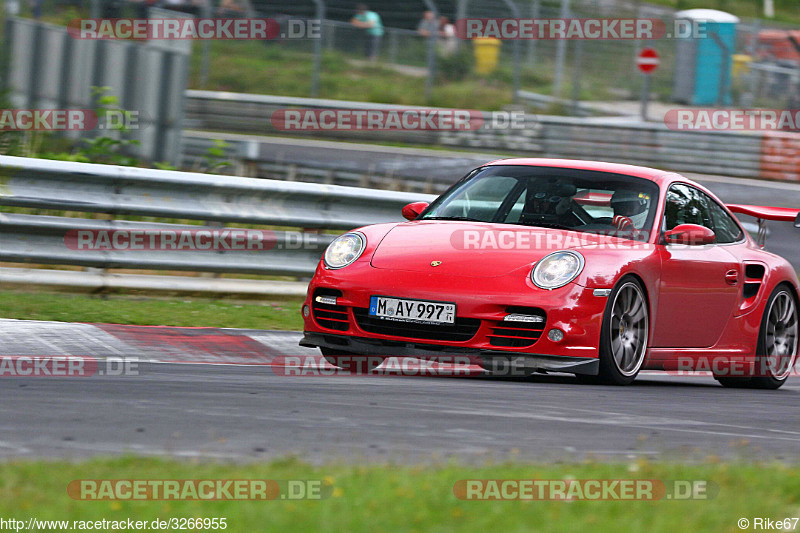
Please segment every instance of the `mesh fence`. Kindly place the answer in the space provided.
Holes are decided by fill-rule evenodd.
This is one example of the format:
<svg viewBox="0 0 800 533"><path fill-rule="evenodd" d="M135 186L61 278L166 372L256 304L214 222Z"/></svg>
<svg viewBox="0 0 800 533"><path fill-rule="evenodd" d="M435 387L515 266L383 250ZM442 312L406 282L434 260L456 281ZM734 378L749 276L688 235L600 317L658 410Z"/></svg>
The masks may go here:
<svg viewBox="0 0 800 533"><path fill-rule="evenodd" d="M660 65L650 76L652 96L662 102L674 102L676 70L687 58L679 56L679 39L663 38L654 41L634 40L526 40L501 42L496 77L509 81L515 68L513 57L514 46L519 46L521 89L550 97L600 102L635 102L640 98L645 78L636 67L636 55L645 47L653 47L660 55ZM800 86L800 48L784 37L791 26L746 19L738 23L732 74L727 80L733 98L727 105L771 107L797 106ZM409 67L404 71L424 78L428 65L428 40L414 30L425 9L424 1L409 0L389 2L369 2L384 19L385 32L380 42L378 61L384 65ZM564 0L513 0L522 18L576 18L661 19L668 33L675 28L675 9L624 0L569 0L565 9ZM322 34L323 50L334 51L350 61L366 58L367 32L349 24L356 2L328 0ZM440 13L454 21L459 18L511 18L515 13L505 0L453 0L437 3ZM300 0L290 3L252 0L251 4L259 16L277 18L283 26L292 20L315 18L316 6L312 0ZM462 51L461 58L474 63L474 42L454 39L455 43L441 41L437 44L439 65L457 50ZM312 54L315 46L312 39L285 39L268 45L282 46L287 49ZM202 53L201 47L195 47L195 53Z"/></svg>

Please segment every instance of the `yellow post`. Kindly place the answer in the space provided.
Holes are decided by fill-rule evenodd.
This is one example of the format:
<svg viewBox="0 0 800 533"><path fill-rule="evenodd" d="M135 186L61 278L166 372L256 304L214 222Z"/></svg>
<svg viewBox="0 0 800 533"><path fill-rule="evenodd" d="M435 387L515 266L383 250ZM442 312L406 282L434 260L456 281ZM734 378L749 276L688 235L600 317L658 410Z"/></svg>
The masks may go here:
<svg viewBox="0 0 800 533"><path fill-rule="evenodd" d="M751 56L744 54L733 54L733 65L732 74L735 79L742 74L746 74L749 70L749 64L752 60Z"/></svg>
<svg viewBox="0 0 800 533"><path fill-rule="evenodd" d="M498 61L500 49L502 43L499 39L491 38L477 38L473 40L474 53L476 64L475 70L477 74L484 75L490 74L496 68Z"/></svg>

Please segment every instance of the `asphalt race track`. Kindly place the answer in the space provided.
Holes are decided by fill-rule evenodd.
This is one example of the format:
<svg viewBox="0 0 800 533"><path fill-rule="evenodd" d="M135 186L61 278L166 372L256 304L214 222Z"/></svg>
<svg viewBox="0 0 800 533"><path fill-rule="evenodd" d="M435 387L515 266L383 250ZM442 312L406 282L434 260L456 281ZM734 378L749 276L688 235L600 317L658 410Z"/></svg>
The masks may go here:
<svg viewBox="0 0 800 533"><path fill-rule="evenodd" d="M708 456L797 462L800 458L800 377L795 376L779 391L725 390L710 377L642 374L632 387L579 386L570 375L545 375L524 379L476 377L364 376L289 376L280 362L285 355L312 355L320 368L327 368L315 351L298 347L299 333L195 328L166 328L0 320L0 356L85 356L98 359L101 370L110 358L135 362L135 369L121 375L97 374L90 377L0 377L0 457L76 457L125 453L250 460L295 454L312 462L328 460L418 462L454 456L466 461L517 459L540 461L580 459L588 456L620 461L639 456L705 460ZM787 206L800 206L800 185L718 177L688 175L709 187L725 202ZM436 167L438 180L447 170L455 181L467 169L481 163L471 156L453 157L441 165L411 152L388 162L410 174ZM800 270L800 230L787 223L771 223L767 249L786 257ZM354 145L346 158L356 166L367 160L380 160L378 147L361 151ZM305 151L303 158L324 158L331 154Z"/></svg>
<svg viewBox="0 0 800 533"><path fill-rule="evenodd" d="M800 458L800 378L794 377L779 391L724 390L709 377L645 374L629 387L581 386L568 375L544 375L522 380L479 377L425 377L396 375L334 376L286 376L285 367L275 365L283 354L317 355L296 345L299 333L217 329L119 326L0 320L0 356L84 355L98 358L100 371L90 377L3 377L0 389L0 458L81 457L124 453L250 460L294 454L307 460L422 462L449 457L475 462L509 459L544 461L595 458L624 461L637 456L704 460L710 456L795 462ZM124 375L101 375L105 357L139 361ZM195 364L156 361L190 361Z"/></svg>

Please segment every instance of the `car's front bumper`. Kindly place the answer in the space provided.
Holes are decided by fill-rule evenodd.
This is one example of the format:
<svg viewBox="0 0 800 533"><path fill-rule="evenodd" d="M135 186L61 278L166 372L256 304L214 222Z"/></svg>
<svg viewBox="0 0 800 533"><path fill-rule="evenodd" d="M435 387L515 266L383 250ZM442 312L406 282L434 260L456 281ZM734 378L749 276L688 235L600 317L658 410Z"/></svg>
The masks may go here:
<svg viewBox="0 0 800 533"><path fill-rule="evenodd" d="M598 358L602 319L608 298L574 282L550 292L534 286L529 279L529 268L492 278L446 275L432 271L426 273L373 268L367 260L361 260L342 270L328 270L320 266L310 284L304 305L310 312L304 319L305 344L371 355L412 355L420 350L450 354L465 350L474 355L485 354L487 358L523 356L533 364L552 369L581 368L589 360ZM435 328L398 325L395 321L375 319L367 315L370 299L374 295L456 303L457 328L442 327L440 336ZM545 318L545 322L531 327L540 329L529 342L516 341L517 336L529 333L509 330L516 325L503 320L506 315L518 312L519 308L538 309ZM327 316L335 320L321 320L320 305L314 302L320 292L337 295L336 305ZM561 341L549 339L548 333L554 329L561 330L564 335ZM449 333L455 330L462 331L458 336ZM345 348L341 341L350 339ZM516 323L517 328L529 327Z"/></svg>
<svg viewBox="0 0 800 533"><path fill-rule="evenodd" d="M450 347L420 342L387 342L377 339L346 336L323 333L306 332L299 345L306 347L321 347L378 357L410 357L427 359L446 364L476 364L496 375L525 375L540 371L562 372L580 374L596 375L599 370L599 362L598 358L525 353L462 347Z"/></svg>

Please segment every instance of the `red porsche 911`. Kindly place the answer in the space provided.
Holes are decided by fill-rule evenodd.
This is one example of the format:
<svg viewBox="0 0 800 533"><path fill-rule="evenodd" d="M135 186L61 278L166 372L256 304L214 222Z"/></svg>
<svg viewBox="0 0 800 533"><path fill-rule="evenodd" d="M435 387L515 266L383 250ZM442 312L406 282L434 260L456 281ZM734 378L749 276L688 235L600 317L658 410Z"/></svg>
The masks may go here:
<svg viewBox="0 0 800 533"><path fill-rule="evenodd" d="M304 330L303 346L319 347L329 363L346 369L373 368L388 356L435 358L445 355L465 355L490 370L505 361L532 371L573 373L583 382L630 384L642 369L674 371L709 370L722 385L776 389L791 375L798 350L798 278L789 262L763 249L763 230L755 241L732 213L744 213L764 220L800 220L800 209L722 204L709 190L677 174L642 167L595 162L542 159L512 159L493 162L475 169L430 204L413 202L402 210L407 222L371 225L346 233L330 243L313 277L303 306Z"/></svg>

